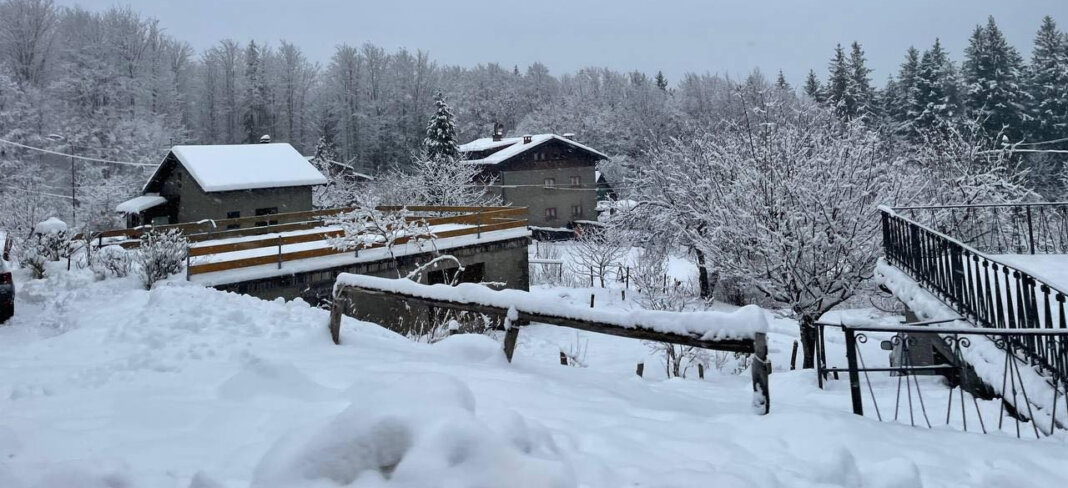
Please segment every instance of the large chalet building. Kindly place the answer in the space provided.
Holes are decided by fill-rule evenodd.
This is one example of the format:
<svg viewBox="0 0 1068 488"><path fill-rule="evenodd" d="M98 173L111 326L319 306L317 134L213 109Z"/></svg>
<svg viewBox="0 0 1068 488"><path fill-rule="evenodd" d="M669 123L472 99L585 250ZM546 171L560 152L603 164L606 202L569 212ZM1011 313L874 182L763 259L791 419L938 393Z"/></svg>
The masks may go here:
<svg viewBox="0 0 1068 488"><path fill-rule="evenodd" d="M262 225L270 223L270 214L313 210L313 187L327 183L327 179L287 142L232 145L179 145L172 148L145 185L141 195L118 205L116 210L126 216L128 228L148 224L157 225L258 216L265 216Z"/></svg>
<svg viewBox="0 0 1068 488"><path fill-rule="evenodd" d="M481 166L483 175L494 180L490 190L500 196L504 204L528 207L530 226L549 228L567 228L577 221L596 220L597 189L596 164L607 156L568 137L551 134L526 135L519 137L503 137L503 130L498 124L492 137L478 139L458 147L467 159L466 163Z"/></svg>

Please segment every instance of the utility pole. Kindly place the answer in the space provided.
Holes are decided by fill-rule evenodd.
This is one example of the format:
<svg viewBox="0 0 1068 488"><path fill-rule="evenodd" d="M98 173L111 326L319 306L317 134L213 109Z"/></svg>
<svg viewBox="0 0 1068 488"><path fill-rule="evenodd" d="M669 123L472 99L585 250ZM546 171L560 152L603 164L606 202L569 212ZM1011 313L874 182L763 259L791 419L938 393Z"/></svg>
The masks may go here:
<svg viewBox="0 0 1068 488"><path fill-rule="evenodd" d="M70 157L71 179L71 189L72 211L72 229L76 224L76 208L77 204L76 195L76 169L74 153L74 146L70 145Z"/></svg>

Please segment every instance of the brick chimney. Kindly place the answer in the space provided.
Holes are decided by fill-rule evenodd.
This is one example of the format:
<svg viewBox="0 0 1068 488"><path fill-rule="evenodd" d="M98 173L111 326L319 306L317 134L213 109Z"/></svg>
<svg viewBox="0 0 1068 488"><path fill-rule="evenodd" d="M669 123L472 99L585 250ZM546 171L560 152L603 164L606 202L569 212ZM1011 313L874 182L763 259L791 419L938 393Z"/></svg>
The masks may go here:
<svg viewBox="0 0 1068 488"><path fill-rule="evenodd" d="M495 122L492 137L493 142L498 142L502 140L504 133L504 128L503 124Z"/></svg>
<svg viewBox="0 0 1068 488"><path fill-rule="evenodd" d="M532 135L527 134L522 136L524 145L532 142Z"/></svg>

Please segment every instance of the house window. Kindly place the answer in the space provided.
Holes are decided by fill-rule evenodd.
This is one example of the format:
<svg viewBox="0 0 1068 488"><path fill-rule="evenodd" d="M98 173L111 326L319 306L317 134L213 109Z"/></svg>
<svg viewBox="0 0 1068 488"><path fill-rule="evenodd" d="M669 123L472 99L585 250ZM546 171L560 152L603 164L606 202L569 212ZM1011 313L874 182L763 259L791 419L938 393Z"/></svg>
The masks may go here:
<svg viewBox="0 0 1068 488"><path fill-rule="evenodd" d="M227 214L227 219L236 219L241 217L240 211L228 211ZM227 230L236 229L240 228L240 223L229 223L226 227Z"/></svg>
<svg viewBox="0 0 1068 488"><path fill-rule="evenodd" d="M557 217L557 213L556 208L552 207L554 208L546 208L545 211L545 216L546 220L555 220Z"/></svg>
<svg viewBox="0 0 1068 488"><path fill-rule="evenodd" d="M550 189L555 188L555 178L545 178L544 181L544 187Z"/></svg>
<svg viewBox="0 0 1068 488"><path fill-rule="evenodd" d="M571 176L570 179L570 185L574 187L582 186L581 185L581 176Z"/></svg>
<svg viewBox="0 0 1068 488"><path fill-rule="evenodd" d="M571 213L572 217L581 217L583 214L581 205L573 205L571 208Z"/></svg>
<svg viewBox="0 0 1068 488"><path fill-rule="evenodd" d="M277 215L278 211L277 207L272 207L268 208L261 208L255 210L255 216ZM277 225L278 223L277 219L268 219L270 220L257 221L254 225L258 226Z"/></svg>

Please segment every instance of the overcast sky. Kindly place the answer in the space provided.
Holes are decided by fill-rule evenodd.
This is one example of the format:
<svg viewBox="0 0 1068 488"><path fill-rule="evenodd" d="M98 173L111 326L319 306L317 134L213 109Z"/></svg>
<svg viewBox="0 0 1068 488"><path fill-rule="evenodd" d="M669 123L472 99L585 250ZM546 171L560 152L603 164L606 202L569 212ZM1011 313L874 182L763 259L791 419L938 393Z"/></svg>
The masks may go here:
<svg viewBox="0 0 1068 488"><path fill-rule="evenodd" d="M587 66L604 66L620 70L663 71L673 83L685 72L711 72L739 76L757 67L770 74L781 68L792 82L799 82L811 67L823 76L835 43L862 42L880 85L897 67L909 45L925 48L938 36L959 62L973 27L992 14L1011 42L1029 58L1032 38L1044 15L1050 15L1068 28L1068 0L542 0L526 1L456 0L418 1L386 0L136 0L126 3L113 0L56 0L61 5L78 4L93 11L128 4L145 15L157 18L169 33L201 50L224 38L265 41L276 46L280 38L295 43L314 61L326 64L336 45L371 42L391 50L401 47L426 50L440 63L469 66L494 61L523 68L536 60L545 63L555 75Z"/></svg>

